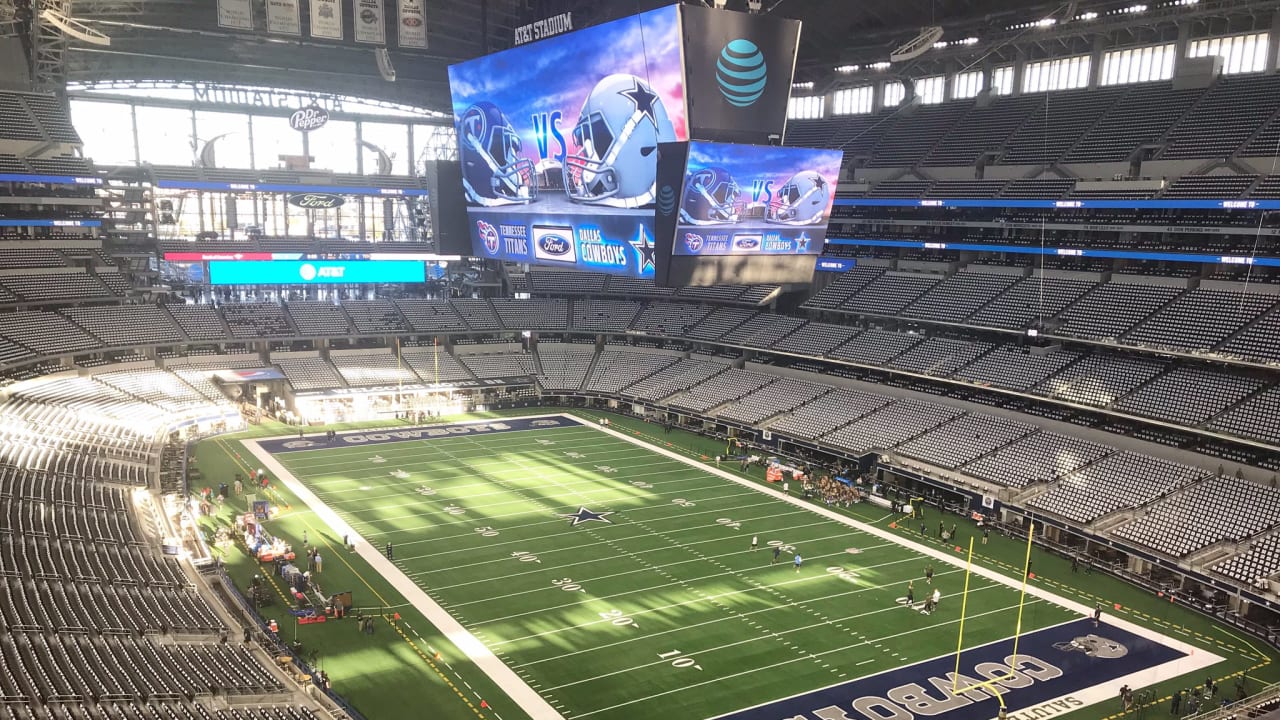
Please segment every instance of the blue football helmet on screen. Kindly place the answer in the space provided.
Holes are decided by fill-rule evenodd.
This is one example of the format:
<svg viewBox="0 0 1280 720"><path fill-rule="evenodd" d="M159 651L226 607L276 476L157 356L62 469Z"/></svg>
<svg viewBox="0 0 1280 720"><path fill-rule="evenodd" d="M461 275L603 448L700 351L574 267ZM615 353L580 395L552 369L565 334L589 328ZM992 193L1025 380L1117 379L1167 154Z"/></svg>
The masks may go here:
<svg viewBox="0 0 1280 720"><path fill-rule="evenodd" d="M626 208L638 208L653 202L655 195L657 151L658 143L676 141L676 133L660 98L643 79L627 74L612 74L598 82L585 101L572 134L574 151L568 153L562 169L566 192L571 200Z"/></svg>
<svg viewBox="0 0 1280 720"><path fill-rule="evenodd" d="M825 213L831 201L832 193L831 184L819 173L810 169L794 174L775 196L766 218L769 222L794 225L817 224L823 222Z"/></svg>
<svg viewBox="0 0 1280 720"><path fill-rule="evenodd" d="M485 206L495 206L531 202L537 196L537 179L533 163L520 155L524 145L508 119L497 106L490 102L485 101L470 105L459 119L458 130L464 188L469 202Z"/></svg>
<svg viewBox="0 0 1280 720"><path fill-rule="evenodd" d="M739 202L740 188L728 171L719 167L709 167L694 170L685 181L684 192L680 208L681 222L697 225L707 225L737 223L740 218L740 207Z"/></svg>

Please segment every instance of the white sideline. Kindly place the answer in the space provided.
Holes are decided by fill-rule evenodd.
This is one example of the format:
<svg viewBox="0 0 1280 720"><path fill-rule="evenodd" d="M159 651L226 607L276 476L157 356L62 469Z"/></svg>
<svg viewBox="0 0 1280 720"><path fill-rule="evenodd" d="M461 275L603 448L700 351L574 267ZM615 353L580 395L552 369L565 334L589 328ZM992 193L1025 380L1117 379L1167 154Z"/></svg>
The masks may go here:
<svg viewBox="0 0 1280 720"><path fill-rule="evenodd" d="M534 720L566 720L550 704L390 561L285 469L272 455L260 446L259 441L292 439L293 435L240 441L255 457L335 532L355 540L358 554L386 579L447 638ZM567 418L619 439L879 538L908 548L938 561L963 569L966 562L947 553L743 478L571 413L549 413L540 415L521 416L517 419ZM1201 670L1225 660L1215 654L1112 615L1104 609L1104 622L1185 653L1184 657L1071 694L1088 705L1115 698L1121 686L1127 684L1141 686ZM1082 617L1090 616L1093 608L1028 583L1026 590L1028 594L1078 613ZM1022 587L1016 579L975 564L972 573L1014 589ZM501 422L503 417L447 424L454 425ZM825 689L810 689L791 697L797 697ZM751 708L742 708L719 717L729 716ZM846 680L827 686L833 687L851 682ZM788 698L779 698L761 704L769 704ZM384 432L388 429L374 429L369 432Z"/></svg>
<svg viewBox="0 0 1280 720"><path fill-rule="evenodd" d="M293 435L242 441L245 446L264 467L283 483L338 535L347 535L356 543L356 552L396 589L414 607L487 676L517 705L534 720L566 720L563 716L510 668L381 553L367 542L331 509L286 470L273 456L259 445L259 440L288 439ZM561 416L557 415L523 416L528 418ZM501 419L488 419L479 422L501 422Z"/></svg>

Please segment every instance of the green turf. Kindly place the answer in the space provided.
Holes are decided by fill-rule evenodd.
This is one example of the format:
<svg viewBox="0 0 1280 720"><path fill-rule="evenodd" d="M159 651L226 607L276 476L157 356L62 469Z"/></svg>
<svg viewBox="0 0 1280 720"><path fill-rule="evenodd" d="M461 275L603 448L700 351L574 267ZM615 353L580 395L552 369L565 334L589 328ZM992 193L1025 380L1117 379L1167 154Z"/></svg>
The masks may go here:
<svg viewBox="0 0 1280 720"><path fill-rule="evenodd" d="M570 717L657 718L680 706L682 718L708 716L933 657L954 650L959 609L953 601L929 617L896 604L911 577L922 597L925 557L587 427L300 452L278 456L288 469L373 543L395 542L398 566ZM408 608L399 608L422 648L445 650L434 669L387 625L370 641L348 626L304 626L303 640L326 655L337 688L372 720L400 717L404 709L427 703L443 718L491 716L478 706L477 691L507 720L520 712ZM1253 649L1234 633L1104 576L1069 576L1064 562L1036 551L1037 583L1080 601L1122 602L1127 617L1231 658L1212 670L1218 678L1252 667L1259 682L1274 676L1269 654ZM1018 592L974 577L966 625L966 647L1008 636ZM365 597L376 591L391 605L404 602L355 555L326 556L324 583L350 583ZM1020 562L1021 544L996 537L979 549L981 563L1011 572ZM715 443L679 432L652 440L694 457L715 452ZM1072 613L1042 601L1027 606L1024 630L1072 619ZM788 564L770 566L769 540L796 545L807 561L799 574ZM556 515L582 506L614 513L612 526L594 522L574 527ZM206 470L225 467L238 443L204 443L199 454ZM301 524L317 529L315 517L295 503L273 530L300 535ZM959 592L960 572L939 564L937 581L950 600ZM885 528L892 520L879 508L857 505L850 514ZM615 417L615 428L647 434L653 426ZM1105 717L1111 709L1098 706L1076 712L1077 717ZM751 535L760 535L762 550L747 550ZM535 554L540 562L523 561L511 553ZM583 589L562 590L566 577ZM1178 680L1157 689L1171 692Z"/></svg>

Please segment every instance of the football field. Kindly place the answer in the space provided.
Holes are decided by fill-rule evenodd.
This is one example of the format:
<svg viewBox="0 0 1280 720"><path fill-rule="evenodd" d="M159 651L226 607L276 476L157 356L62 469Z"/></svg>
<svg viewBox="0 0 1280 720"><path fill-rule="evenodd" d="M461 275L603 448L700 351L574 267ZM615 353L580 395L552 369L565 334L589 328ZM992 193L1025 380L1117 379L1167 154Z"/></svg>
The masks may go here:
<svg viewBox="0 0 1280 720"><path fill-rule="evenodd" d="M1123 682L1139 686L1211 665L1222 659L1110 617L1096 630L1085 608L1035 587L1022 602L1021 583L985 570L970 576L963 627L965 651L955 663L965 571L959 557L853 521L833 509L749 483L656 446L563 415L416 429L344 433L331 445L322 438L278 438L245 444L341 534L352 533L364 554L394 582L421 591L426 615L533 717L598 718L602 720L715 717L838 720L860 707L896 720L948 710L948 718L992 718L999 707L990 690L949 693L953 681L964 687L998 676L1011 712L1058 701L1058 713L1111 698ZM925 614L922 601L936 588L943 594L939 608ZM1020 618L1022 634L1016 657L1011 642ZM914 582L915 605L905 603L908 582ZM390 543L394 559L381 557Z"/></svg>

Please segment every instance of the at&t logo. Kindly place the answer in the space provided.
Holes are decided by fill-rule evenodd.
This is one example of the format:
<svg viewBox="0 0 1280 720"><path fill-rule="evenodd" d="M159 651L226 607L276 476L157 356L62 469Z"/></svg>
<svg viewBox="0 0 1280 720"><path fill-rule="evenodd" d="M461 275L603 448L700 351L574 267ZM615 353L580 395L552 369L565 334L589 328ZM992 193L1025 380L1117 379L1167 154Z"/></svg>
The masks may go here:
<svg viewBox="0 0 1280 720"><path fill-rule="evenodd" d="M767 81L767 68L764 56L756 44L746 39L740 38L728 42L721 51L716 64L716 77L720 92L730 104L736 107L748 107L762 97Z"/></svg>
<svg viewBox="0 0 1280 720"><path fill-rule="evenodd" d="M676 199L674 189L669 185L663 185L659 190L657 198L657 204L659 212L664 216L669 216L674 212Z"/></svg>

